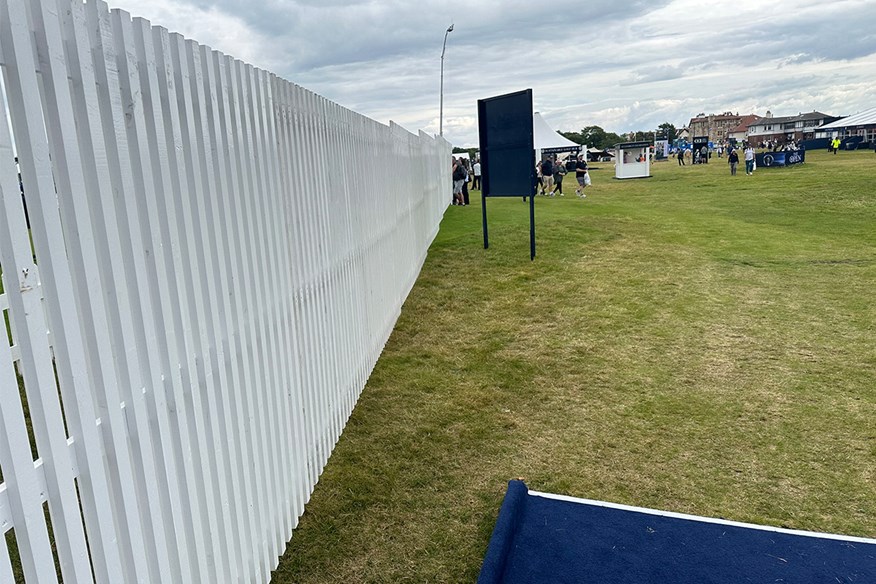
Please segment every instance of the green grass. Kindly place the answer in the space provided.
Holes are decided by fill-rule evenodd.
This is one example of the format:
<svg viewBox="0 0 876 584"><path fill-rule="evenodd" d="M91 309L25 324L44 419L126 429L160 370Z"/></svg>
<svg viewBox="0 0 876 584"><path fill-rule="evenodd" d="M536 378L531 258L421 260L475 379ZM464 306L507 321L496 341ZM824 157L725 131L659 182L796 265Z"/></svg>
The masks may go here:
<svg viewBox="0 0 876 584"><path fill-rule="evenodd" d="M416 286L274 575L274 583L470 582L476 579L508 478L524 478L530 488L582 497L800 529L876 537L876 309L871 297L876 283L876 195L872 186L876 160L871 152L809 153L805 166L730 176L725 158L706 166L680 168L673 162L655 164L651 180L616 181L608 163L592 172L593 186L583 202L574 196L574 177L565 179L566 198L536 199L537 259L529 262L527 207L518 199L489 201L491 248L483 251L478 193L471 207L449 208Z"/></svg>

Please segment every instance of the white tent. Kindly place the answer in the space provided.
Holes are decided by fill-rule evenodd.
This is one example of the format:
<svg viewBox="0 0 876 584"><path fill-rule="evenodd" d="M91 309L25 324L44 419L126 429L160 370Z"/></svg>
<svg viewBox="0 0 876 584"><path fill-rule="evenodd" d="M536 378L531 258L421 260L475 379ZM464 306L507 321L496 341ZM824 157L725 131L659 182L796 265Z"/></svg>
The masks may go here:
<svg viewBox="0 0 876 584"><path fill-rule="evenodd" d="M542 159L543 154L563 152L576 152L581 150L582 146L566 138L550 127L541 116L539 112L535 112L533 116L533 129L534 145L538 161Z"/></svg>
<svg viewBox="0 0 876 584"><path fill-rule="evenodd" d="M858 113L818 127L815 131L836 130L859 126L876 125L876 107Z"/></svg>
<svg viewBox="0 0 876 584"><path fill-rule="evenodd" d="M855 139L859 137L863 142L876 143L876 106L858 113L821 126L815 129L815 138L828 138L839 137Z"/></svg>

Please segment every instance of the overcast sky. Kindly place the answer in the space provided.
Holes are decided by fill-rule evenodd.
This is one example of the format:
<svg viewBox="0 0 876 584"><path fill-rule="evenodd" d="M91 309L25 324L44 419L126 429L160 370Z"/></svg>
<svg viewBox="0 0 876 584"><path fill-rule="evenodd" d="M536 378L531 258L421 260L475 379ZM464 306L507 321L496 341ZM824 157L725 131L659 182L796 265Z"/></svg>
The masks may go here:
<svg viewBox="0 0 876 584"><path fill-rule="evenodd" d="M439 128L440 55L446 27L455 24L447 42L444 79L444 136L456 146L477 146L477 100L531 87L536 109L556 130L575 131L592 124L617 133L648 129L667 121L681 127L698 113L732 112L787 115L816 110L833 115L848 115L876 105L876 0L607 0L542 3L513 0L414 0L109 0L110 4L274 73L380 122L394 121L415 133L420 129L436 135Z"/></svg>

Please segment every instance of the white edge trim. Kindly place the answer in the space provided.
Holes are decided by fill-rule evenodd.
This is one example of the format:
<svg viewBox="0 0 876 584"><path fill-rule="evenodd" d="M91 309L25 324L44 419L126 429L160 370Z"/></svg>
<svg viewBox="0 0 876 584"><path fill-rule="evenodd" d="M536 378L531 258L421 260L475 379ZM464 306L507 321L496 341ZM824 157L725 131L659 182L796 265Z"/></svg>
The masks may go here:
<svg viewBox="0 0 876 584"><path fill-rule="evenodd" d="M607 508L634 512L671 518L679 519L737 527L802 536L876 545L876 539L789 529L727 520L645 508L594 500L584 499L529 490L528 495L543 498Z"/></svg>

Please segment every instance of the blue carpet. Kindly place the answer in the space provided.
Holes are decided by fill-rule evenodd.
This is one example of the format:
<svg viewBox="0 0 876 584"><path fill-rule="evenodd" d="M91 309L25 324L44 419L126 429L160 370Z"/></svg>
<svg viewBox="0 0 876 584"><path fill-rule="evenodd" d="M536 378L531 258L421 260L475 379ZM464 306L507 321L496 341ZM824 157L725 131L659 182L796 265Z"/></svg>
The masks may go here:
<svg viewBox="0 0 876 584"><path fill-rule="evenodd" d="M876 540L796 531L751 525L533 493L521 481L510 481L477 584L571 583L626 584L727 584L756 583L811 584L876 584Z"/></svg>

